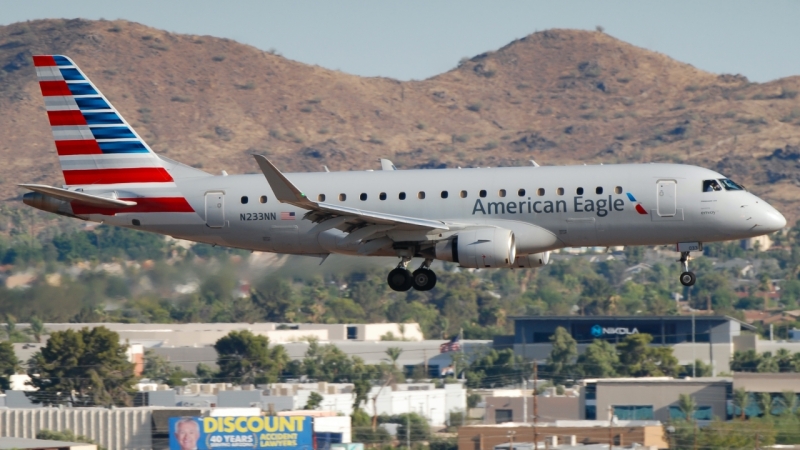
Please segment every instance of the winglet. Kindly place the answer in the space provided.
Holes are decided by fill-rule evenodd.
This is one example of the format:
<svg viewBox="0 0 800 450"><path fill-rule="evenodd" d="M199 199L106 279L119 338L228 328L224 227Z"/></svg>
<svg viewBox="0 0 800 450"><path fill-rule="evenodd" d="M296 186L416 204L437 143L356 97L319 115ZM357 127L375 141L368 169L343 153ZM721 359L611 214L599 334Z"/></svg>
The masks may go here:
<svg viewBox="0 0 800 450"><path fill-rule="evenodd" d="M276 168L267 158L262 155L253 155L277 199L282 203L289 203L297 206L306 205L313 203Z"/></svg>

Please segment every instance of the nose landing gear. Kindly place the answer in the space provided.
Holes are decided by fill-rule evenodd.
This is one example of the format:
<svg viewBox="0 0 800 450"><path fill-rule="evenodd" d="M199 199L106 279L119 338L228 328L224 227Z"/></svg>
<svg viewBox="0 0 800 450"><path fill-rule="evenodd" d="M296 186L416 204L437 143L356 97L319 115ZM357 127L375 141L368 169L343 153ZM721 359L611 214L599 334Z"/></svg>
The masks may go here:
<svg viewBox="0 0 800 450"><path fill-rule="evenodd" d="M681 251L681 257L679 261L682 265L683 271L680 276L680 281L682 285L689 287L694 285L696 281L696 277L694 273L689 270L688 263L690 252L688 251Z"/></svg>
<svg viewBox="0 0 800 450"><path fill-rule="evenodd" d="M433 288L436 284L437 278L434 272L429 268L432 260L426 259L420 267L412 273L406 268L412 258L407 257L403 257L397 267L390 272L387 278L387 282L392 290L402 292L407 291L412 287L420 291L427 291Z"/></svg>

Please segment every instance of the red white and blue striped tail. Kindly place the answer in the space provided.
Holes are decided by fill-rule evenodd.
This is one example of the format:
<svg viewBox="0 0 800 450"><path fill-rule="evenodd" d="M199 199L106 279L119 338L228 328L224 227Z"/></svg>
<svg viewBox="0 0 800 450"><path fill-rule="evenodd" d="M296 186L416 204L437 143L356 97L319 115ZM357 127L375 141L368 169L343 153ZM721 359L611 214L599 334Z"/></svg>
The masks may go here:
<svg viewBox="0 0 800 450"><path fill-rule="evenodd" d="M163 166L161 160L69 57L57 55L38 55L33 59L65 180L66 185L115 185L132 186L139 183L153 186L157 183L174 183L173 178Z"/></svg>

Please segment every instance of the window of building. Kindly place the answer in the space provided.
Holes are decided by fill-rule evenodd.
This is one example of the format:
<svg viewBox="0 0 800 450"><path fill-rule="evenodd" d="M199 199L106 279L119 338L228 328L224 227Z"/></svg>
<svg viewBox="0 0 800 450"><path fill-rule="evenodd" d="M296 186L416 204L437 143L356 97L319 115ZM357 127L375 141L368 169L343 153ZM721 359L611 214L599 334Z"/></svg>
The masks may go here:
<svg viewBox="0 0 800 450"><path fill-rule="evenodd" d="M703 183L703 192L710 192L721 191L722 189L718 182L715 180L704 180Z"/></svg>
<svg viewBox="0 0 800 450"><path fill-rule="evenodd" d="M623 190L624 189L620 186L616 186L615 189L615 193L618 194L622 194Z"/></svg>
<svg viewBox="0 0 800 450"><path fill-rule="evenodd" d="M558 188L557 189L557 194L560 195L564 195L564 188L560 188L562 187Z"/></svg>
<svg viewBox="0 0 800 450"><path fill-rule="evenodd" d="M243 204L247 204L249 200L247 196L242 196L241 199L241 203Z"/></svg>
<svg viewBox="0 0 800 450"><path fill-rule="evenodd" d="M448 191L442 191L441 194L441 198L443 199L447 199L449 194L448 195Z"/></svg>
<svg viewBox="0 0 800 450"><path fill-rule="evenodd" d="M526 192L526 190L524 189L519 189L518 192L518 196L522 197L525 196Z"/></svg>
<svg viewBox="0 0 800 450"><path fill-rule="evenodd" d="M481 198L485 198L487 195L487 191L485 190L480 190L479 195Z"/></svg>
<svg viewBox="0 0 800 450"><path fill-rule="evenodd" d="M498 192L499 197L505 197L506 195L506 190L504 189L500 189Z"/></svg>
<svg viewBox="0 0 800 450"><path fill-rule="evenodd" d="M545 194L545 189L543 188L539 188L537 191L537 195L540 196L544 196Z"/></svg>
<svg viewBox="0 0 800 450"><path fill-rule="evenodd" d="M600 195L603 194L603 188L601 187L596 187L596 194Z"/></svg>
<svg viewBox="0 0 800 450"><path fill-rule="evenodd" d="M504 423L513 422L513 413L511 409L495 409L495 423L498 424Z"/></svg>
<svg viewBox="0 0 800 450"><path fill-rule="evenodd" d="M398 196L399 200L405 200L406 198L406 193L404 192L400 192Z"/></svg>
<svg viewBox="0 0 800 450"><path fill-rule="evenodd" d="M326 198L325 194L319 194L318 197L318 201L323 202L324 202Z"/></svg>
<svg viewBox="0 0 800 450"><path fill-rule="evenodd" d="M420 191L419 193L418 191L418 199L425 199L425 193L424 191Z"/></svg>
<svg viewBox="0 0 800 450"><path fill-rule="evenodd" d="M652 405L613 405L613 411L615 416L620 420L654 420L654 411Z"/></svg>
<svg viewBox="0 0 800 450"><path fill-rule="evenodd" d="M460 197L463 198L467 198L467 191L463 190L461 191L460 192Z"/></svg>
<svg viewBox="0 0 800 450"><path fill-rule="evenodd" d="M264 204L267 203L267 197L266 195L262 195L259 200L260 202L260 203Z"/></svg>
<svg viewBox="0 0 800 450"><path fill-rule="evenodd" d="M346 199L346 194L342 193L340 193L338 197L339 199L339 201L345 201Z"/></svg>
<svg viewBox="0 0 800 450"><path fill-rule="evenodd" d="M584 188L580 187L579 186L576 190L576 194L579 195L583 195L584 193Z"/></svg>
<svg viewBox="0 0 800 450"><path fill-rule="evenodd" d="M383 201L386 200L387 196L388 195L384 192L381 192L379 195L379 199Z"/></svg>
<svg viewBox="0 0 800 450"><path fill-rule="evenodd" d="M346 330L347 332L347 339L350 340L354 340L358 339L358 328L355 326L347 326Z"/></svg>
<svg viewBox="0 0 800 450"><path fill-rule="evenodd" d="M362 201L366 201L368 197L366 193L361 193L360 196L360 200Z"/></svg>
<svg viewBox="0 0 800 450"><path fill-rule="evenodd" d="M693 415L693 420L713 420L712 408L711 406L698 406ZM685 415L678 406L673 405L669 406L669 410L670 418L674 420L686 420Z"/></svg>

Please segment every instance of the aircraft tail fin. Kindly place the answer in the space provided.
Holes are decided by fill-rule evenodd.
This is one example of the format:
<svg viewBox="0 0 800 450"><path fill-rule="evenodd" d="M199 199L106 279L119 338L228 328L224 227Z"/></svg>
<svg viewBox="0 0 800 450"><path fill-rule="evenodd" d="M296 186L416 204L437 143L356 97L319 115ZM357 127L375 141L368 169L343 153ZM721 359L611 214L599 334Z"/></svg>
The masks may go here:
<svg viewBox="0 0 800 450"><path fill-rule="evenodd" d="M66 185L127 185L145 183L174 183L173 178L162 161L89 79L70 58L60 55L36 55L33 59L55 142Z"/></svg>

